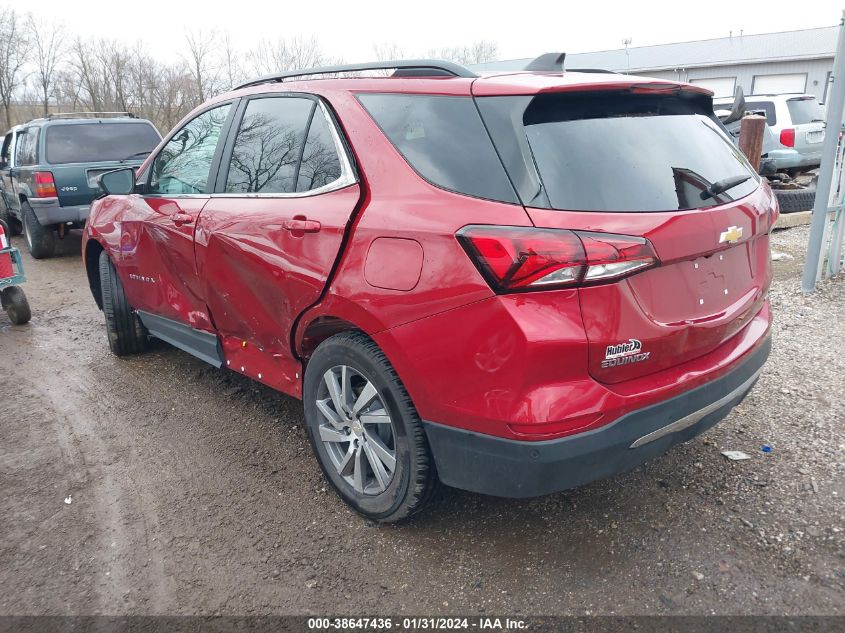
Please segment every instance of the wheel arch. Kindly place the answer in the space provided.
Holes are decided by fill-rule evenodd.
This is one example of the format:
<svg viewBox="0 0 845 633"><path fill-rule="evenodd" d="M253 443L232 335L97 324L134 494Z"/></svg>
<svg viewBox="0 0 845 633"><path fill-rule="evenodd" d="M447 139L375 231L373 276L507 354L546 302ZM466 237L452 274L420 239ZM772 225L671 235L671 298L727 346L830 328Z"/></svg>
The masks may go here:
<svg viewBox="0 0 845 633"><path fill-rule="evenodd" d="M327 314L318 316L307 323L301 330L296 343L296 351L305 363L321 343L332 336L345 332L360 332L366 335L370 336L364 329L352 322L343 318Z"/></svg>
<svg viewBox="0 0 845 633"><path fill-rule="evenodd" d="M358 331L373 339L377 333L389 327L374 314L359 303L349 300L330 291L322 301L305 311L299 318L292 332L292 344L295 355L305 363L319 344L331 336L346 331Z"/></svg>
<svg viewBox="0 0 845 633"><path fill-rule="evenodd" d="M99 262L100 254L105 251L104 247L95 239L89 239L86 244L84 258L85 267L91 292L99 309L103 310L102 291L99 270Z"/></svg>

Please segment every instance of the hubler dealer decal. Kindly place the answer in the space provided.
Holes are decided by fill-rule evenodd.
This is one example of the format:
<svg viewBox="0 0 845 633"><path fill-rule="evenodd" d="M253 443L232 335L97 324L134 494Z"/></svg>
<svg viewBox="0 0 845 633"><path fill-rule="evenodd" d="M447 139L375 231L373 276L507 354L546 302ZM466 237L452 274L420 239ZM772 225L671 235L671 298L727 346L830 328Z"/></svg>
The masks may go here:
<svg viewBox="0 0 845 633"><path fill-rule="evenodd" d="M608 368L640 362L647 360L650 356L650 352L642 352L642 343L636 339L630 339L629 341L612 345L606 346L606 356L601 365L602 368Z"/></svg>

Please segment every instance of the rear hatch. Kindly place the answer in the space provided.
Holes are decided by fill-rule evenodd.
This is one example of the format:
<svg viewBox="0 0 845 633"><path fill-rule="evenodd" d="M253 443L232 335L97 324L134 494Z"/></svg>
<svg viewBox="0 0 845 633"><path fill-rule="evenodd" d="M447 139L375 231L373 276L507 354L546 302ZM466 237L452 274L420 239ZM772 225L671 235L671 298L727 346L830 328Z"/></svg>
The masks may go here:
<svg viewBox="0 0 845 633"><path fill-rule="evenodd" d="M45 158L52 172L61 206L72 206L87 205L101 193L96 180L102 173L123 167L137 167L159 142L160 137L154 127L146 121L91 120L82 122L76 121L50 124L46 129L45 148Z"/></svg>
<svg viewBox="0 0 845 633"><path fill-rule="evenodd" d="M565 92L533 96L476 98L480 109L535 226L576 231L589 256L592 238L583 232L644 237L660 262L615 282L595 283L585 276L578 294L589 347L590 374L600 382L615 383L657 372L707 354L736 334L761 309L771 278L768 236L775 201L715 118L709 98L701 93L640 86L626 89L595 92Z"/></svg>
<svg viewBox="0 0 845 633"><path fill-rule="evenodd" d="M804 96L787 98L786 102L794 131L794 147L800 154L820 154L825 132L824 127L824 114L821 106L813 96L808 95Z"/></svg>

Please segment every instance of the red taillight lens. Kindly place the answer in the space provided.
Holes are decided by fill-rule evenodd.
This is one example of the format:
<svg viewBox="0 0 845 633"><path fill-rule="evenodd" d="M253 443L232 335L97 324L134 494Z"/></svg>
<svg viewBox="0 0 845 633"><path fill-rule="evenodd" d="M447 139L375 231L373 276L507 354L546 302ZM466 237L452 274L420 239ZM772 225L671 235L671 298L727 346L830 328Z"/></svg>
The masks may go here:
<svg viewBox="0 0 845 633"><path fill-rule="evenodd" d="M458 232L458 238L491 286L499 292L519 292L560 288L613 281L658 264L658 259L647 239L631 236L552 229L484 226L466 226Z"/></svg>
<svg viewBox="0 0 845 633"><path fill-rule="evenodd" d="M588 268L584 277L584 283L592 283L622 278L640 270L654 266L658 263L658 259L649 241L644 238L633 236L575 231L584 245L588 261Z"/></svg>
<svg viewBox="0 0 845 633"><path fill-rule="evenodd" d="M44 197L54 197L57 195L55 183L51 172L35 172L34 175L35 193L35 197L43 198Z"/></svg>
<svg viewBox="0 0 845 633"><path fill-rule="evenodd" d="M794 147L795 141L795 130L791 128L786 128L781 131L780 136L780 143L787 147Z"/></svg>
<svg viewBox="0 0 845 633"><path fill-rule="evenodd" d="M499 290L516 291L537 288L559 287L576 284L581 277L586 260L583 246L575 234L569 231L513 227L469 226L457 233L459 239L490 283Z"/></svg>

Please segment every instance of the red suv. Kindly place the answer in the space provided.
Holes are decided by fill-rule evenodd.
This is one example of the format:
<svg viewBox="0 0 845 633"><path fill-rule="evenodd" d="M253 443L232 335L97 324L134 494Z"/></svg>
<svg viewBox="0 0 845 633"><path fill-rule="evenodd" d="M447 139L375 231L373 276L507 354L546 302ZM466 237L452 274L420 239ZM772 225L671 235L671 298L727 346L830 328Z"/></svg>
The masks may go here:
<svg viewBox="0 0 845 633"><path fill-rule="evenodd" d="M710 93L692 85L595 71L563 72L544 57L523 72L477 76L460 65L428 60L311 69L259 79L201 105L171 132L136 173L122 169L100 177L105 195L93 205L85 233L83 256L94 297L105 314L109 344L116 355L140 352L152 336L303 400L307 430L320 465L343 500L364 516L389 523L422 508L437 483L508 498L543 495L627 470L702 432L723 418L752 388L770 351L770 231L778 213L774 197L733 144L713 112ZM365 77L361 71L394 68L392 76Z"/></svg>

